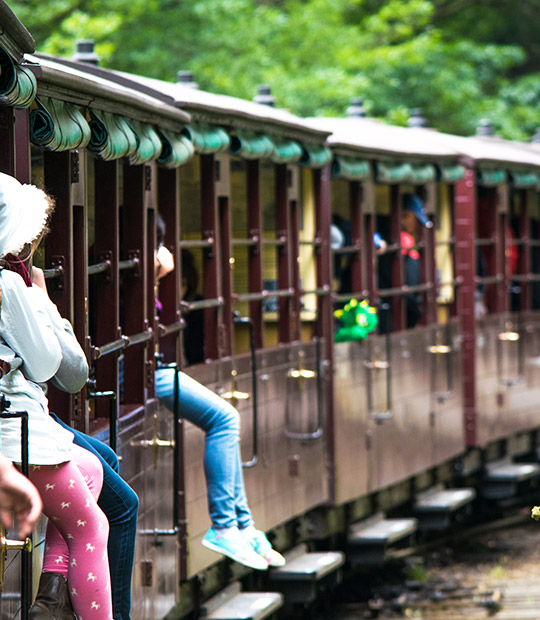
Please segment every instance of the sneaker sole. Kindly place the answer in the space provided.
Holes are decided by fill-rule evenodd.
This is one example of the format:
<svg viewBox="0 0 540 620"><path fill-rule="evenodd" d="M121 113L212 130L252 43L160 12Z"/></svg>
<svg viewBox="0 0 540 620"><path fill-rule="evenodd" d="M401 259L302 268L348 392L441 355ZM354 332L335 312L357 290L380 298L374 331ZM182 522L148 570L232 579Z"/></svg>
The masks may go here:
<svg viewBox="0 0 540 620"><path fill-rule="evenodd" d="M203 539L201 542L203 546L213 551L230 558L231 559L236 562L249 567L256 570L267 570L268 564L265 559L261 557L261 559L265 564L264 566L260 565L256 565L253 563L240 559L232 553L221 547Z"/></svg>

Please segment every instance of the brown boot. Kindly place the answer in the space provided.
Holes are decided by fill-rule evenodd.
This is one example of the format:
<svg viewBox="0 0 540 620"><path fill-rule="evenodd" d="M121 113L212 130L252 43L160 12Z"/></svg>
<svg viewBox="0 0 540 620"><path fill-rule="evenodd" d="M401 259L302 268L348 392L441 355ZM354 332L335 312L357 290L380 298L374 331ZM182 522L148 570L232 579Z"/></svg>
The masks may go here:
<svg viewBox="0 0 540 620"><path fill-rule="evenodd" d="M75 615L73 611L66 580L63 575L55 573L46 572L41 575L38 592L34 603L30 609L28 616L29 620L75 620Z"/></svg>

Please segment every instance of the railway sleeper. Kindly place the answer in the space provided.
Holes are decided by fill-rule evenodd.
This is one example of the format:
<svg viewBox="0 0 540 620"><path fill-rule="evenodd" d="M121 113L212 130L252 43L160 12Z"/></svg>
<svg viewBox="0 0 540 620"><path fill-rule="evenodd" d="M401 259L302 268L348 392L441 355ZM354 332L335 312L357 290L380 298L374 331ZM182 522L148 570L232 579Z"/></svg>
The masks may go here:
<svg viewBox="0 0 540 620"><path fill-rule="evenodd" d="M283 594L285 603L299 603L307 605L315 601L320 594L331 589L342 581L341 568L345 562L345 553L338 551L316 552L308 552L306 545L302 544L290 550L286 555L287 563L284 567L271 569L266 580L270 589L279 591Z"/></svg>
<svg viewBox="0 0 540 620"><path fill-rule="evenodd" d="M283 595L279 592L242 592L240 583L235 582L224 589L216 595L205 602L201 608L200 618L211 620L263 620L270 617L283 606Z"/></svg>
<svg viewBox="0 0 540 620"><path fill-rule="evenodd" d="M538 483L540 472L540 465L537 463L517 463L499 462L487 465L480 487L480 494L484 499L495 500L502 500L514 497L534 488Z"/></svg>
<svg viewBox="0 0 540 620"><path fill-rule="evenodd" d="M473 503L477 495L475 488L460 488L446 489L439 487L434 487L421 493L416 496L413 509L418 522L418 530L423 531L443 531L464 520L470 515Z"/></svg>
<svg viewBox="0 0 540 620"><path fill-rule="evenodd" d="M384 563L390 550L401 546L411 546L418 528L418 522L416 518L396 519L387 519L380 515L376 516L354 524L349 529L347 540L348 548L347 556L352 566L359 566L371 564L380 564Z"/></svg>

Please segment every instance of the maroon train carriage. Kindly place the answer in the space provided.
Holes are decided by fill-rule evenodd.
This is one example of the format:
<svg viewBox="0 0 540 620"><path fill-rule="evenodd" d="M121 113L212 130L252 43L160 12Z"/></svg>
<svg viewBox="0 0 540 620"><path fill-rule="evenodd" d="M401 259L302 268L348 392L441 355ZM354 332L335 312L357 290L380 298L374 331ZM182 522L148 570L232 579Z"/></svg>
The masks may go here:
<svg viewBox="0 0 540 620"><path fill-rule="evenodd" d="M473 502L478 491L487 499L507 498L538 478L538 463L514 464L511 459L532 454L537 445L538 335L540 216L537 188L540 158L535 148L491 138L459 138L424 129L390 127L370 119L302 119L272 106L268 92L258 103L207 93L182 83L174 84L111 71L83 62L33 55L33 39L0 0L0 134L0 170L44 186L58 200L51 233L35 259L45 269L51 296L73 324L92 364L91 383L75 397L50 389L51 409L80 429L97 435L119 451L122 473L141 497L132 606L134 618L180 618L193 611L228 618L227 604L262 619L287 600L309 604L322 586L332 584L344 560L343 553L312 553L319 540L334 541L347 534L347 559L361 564L384 561L387 549L421 530L444 529ZM203 434L158 405L152 389L155 363L173 363L238 406L242 422L242 450L248 497L258 526L269 531L276 547L288 554L289 564L265 578L208 552L199 543L209 524L202 464ZM379 310L379 330L360 342L334 343L334 311L350 299L367 300ZM407 285L400 222L405 194L420 197L433 224L416 239L420 281ZM3 616L24 618L30 585L24 566L31 556L16 552L9 552L1 603ZM158 287L162 310L156 318L154 263L157 213L166 222L165 240L178 266ZM416 326L407 328L407 298L416 294L422 311ZM39 573L43 523L35 533L34 584ZM332 224L342 226L343 240L331 253ZM377 253L372 239L376 231L386 240L385 253ZM239 582L260 594L240 592Z"/></svg>
<svg viewBox="0 0 540 620"><path fill-rule="evenodd" d="M411 129L387 126L371 118L310 119L317 126L333 132L328 141L334 153L334 173L331 185L333 222L345 228L350 225L350 244L336 251L336 263L343 272L335 300L342 303L353 297L366 297L379 311L379 335L370 335L365 341L335 344L334 405L336 471L336 503L348 502L442 464L462 453L464 445L461 406L459 322L449 229L453 186L463 169L458 163L459 153L427 136L417 140ZM400 236L403 193L421 196L434 227L422 228L416 250L419 256L420 278L414 289L407 285ZM421 296L422 317L414 330L406 327L406 301L412 291ZM378 254L372 237L377 231L388 243L384 255ZM350 472L356 460L358 474L351 477ZM442 283L440 275L444 266L447 270ZM384 280L383 268L390 275ZM348 268L352 277L346 278Z"/></svg>

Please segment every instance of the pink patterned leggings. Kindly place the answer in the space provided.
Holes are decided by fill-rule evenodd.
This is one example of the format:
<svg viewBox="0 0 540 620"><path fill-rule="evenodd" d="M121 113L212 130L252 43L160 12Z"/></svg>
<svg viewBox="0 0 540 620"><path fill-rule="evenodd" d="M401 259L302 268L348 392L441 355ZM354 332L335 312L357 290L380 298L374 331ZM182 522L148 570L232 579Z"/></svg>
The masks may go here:
<svg viewBox="0 0 540 620"><path fill-rule="evenodd" d="M74 444L71 461L55 465L31 465L29 477L39 491L43 501L43 511L49 520L43 566L43 571L63 574L67 579L74 611L80 620L112 620L112 608L107 548L109 527L107 519L96 503L103 481L103 470L98 458L88 451Z"/></svg>

